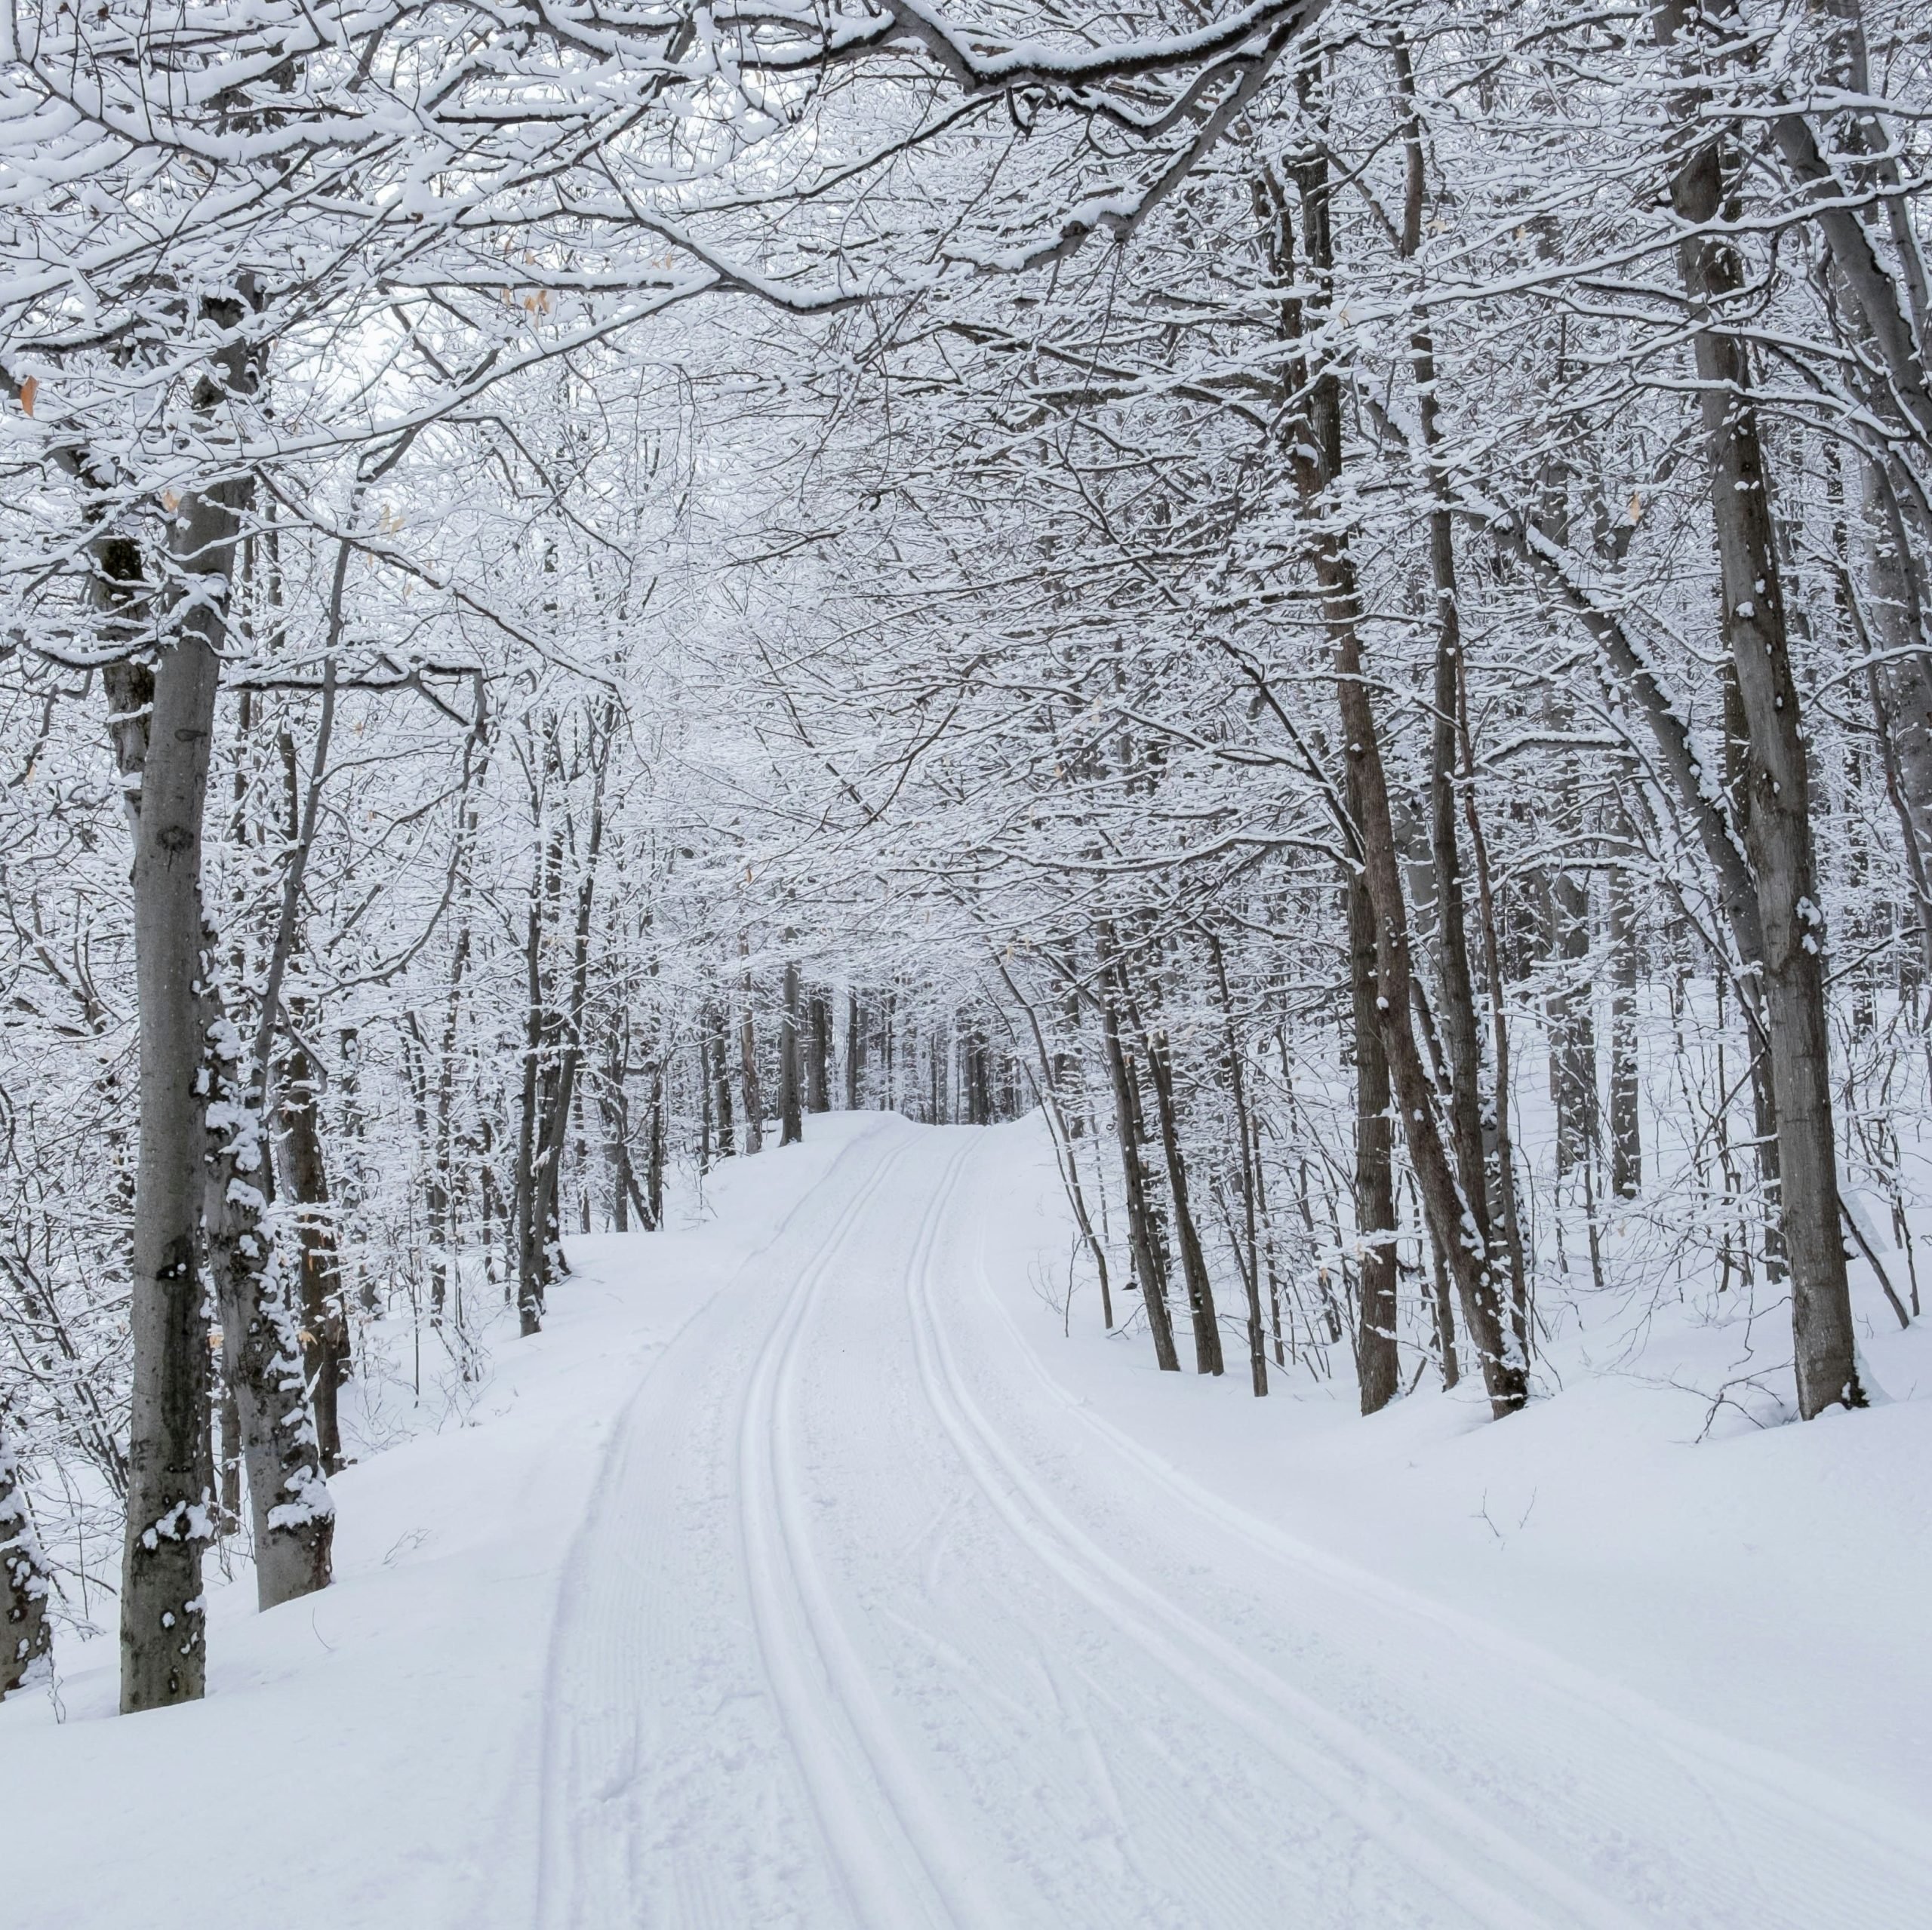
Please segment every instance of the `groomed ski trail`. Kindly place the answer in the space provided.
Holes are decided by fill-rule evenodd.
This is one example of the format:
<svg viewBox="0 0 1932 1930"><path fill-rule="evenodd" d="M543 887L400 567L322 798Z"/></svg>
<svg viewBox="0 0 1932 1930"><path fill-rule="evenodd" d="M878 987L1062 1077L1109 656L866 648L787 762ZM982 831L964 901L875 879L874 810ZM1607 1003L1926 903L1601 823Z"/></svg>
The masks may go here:
<svg viewBox="0 0 1932 1930"><path fill-rule="evenodd" d="M975 1930L1451 1926L1765 1930L1825 1924L1909 1930L1932 1922L1932 1854L1912 1823L1795 1765L1705 1732L1527 1645L1296 1542L1195 1483L1058 1386L1044 1350L989 1274L986 1235L1011 1203L1008 1134L879 1121L856 1136L772 1240L676 1338L622 1417L565 1576L546 1686L536 1919L546 1929Z"/></svg>

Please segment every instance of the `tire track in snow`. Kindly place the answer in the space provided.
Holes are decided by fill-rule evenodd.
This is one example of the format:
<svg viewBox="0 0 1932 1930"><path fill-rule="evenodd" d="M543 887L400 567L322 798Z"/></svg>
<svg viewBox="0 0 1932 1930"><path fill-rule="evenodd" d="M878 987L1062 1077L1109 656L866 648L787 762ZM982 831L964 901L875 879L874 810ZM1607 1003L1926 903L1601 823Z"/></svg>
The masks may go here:
<svg viewBox="0 0 1932 1930"><path fill-rule="evenodd" d="M605 1930L634 1919L628 1830L609 1806L643 1773L632 1709L655 1658L641 1651L638 1634L651 1577L630 1555L632 1532L617 1504L626 1484L647 1402L678 1340L770 1257L884 1129L863 1132L839 1151L823 1176L792 1205L769 1236L655 1354L615 1422L565 1567L549 1644L538 1745L540 1777L534 1920L545 1930ZM900 1155L890 1151L841 1212L811 1255L814 1265L845 1237L878 1175ZM696 1913L679 1930L715 1921L724 1930L729 1921L691 1899Z"/></svg>
<svg viewBox="0 0 1932 1930"><path fill-rule="evenodd" d="M875 1468L903 1470L902 1489L931 1504L922 1527L881 1535L842 1509L813 1517L814 1541L829 1553L857 1529L832 1565L841 1580L861 1581L862 1609L838 1590L848 1624L863 1632L872 1674L893 1686L888 1716L900 1733L918 1732L912 1750L931 1787L945 1793L942 1835L973 1845L952 1901L955 1916L996 1930L1029 1924L1058 1929L1213 1930L1275 1921L1263 1864L1240 1846L1266 1829L1269 1792L1247 1784L1244 1830L1231 1826L1224 1806L1241 1795L1220 1772L1235 1764L1214 1714L1142 1685L1124 1707L1042 1631L1065 1609L1088 1614L989 1507L937 1420L918 1377L903 1295L906 1268L929 1268L956 1169L980 1136L964 1130L923 1136L925 1156L905 1183L921 1201L920 1230L909 1244L894 1238L890 1267L867 1266L836 1305L827 1300L811 1324L801 1381L814 1396L804 1414L822 1447L839 1455L833 1492L863 1495ZM829 1369L836 1394L842 1360L862 1360L874 1352L875 1407L860 1425L824 1403L817 1373ZM1175 1766L1209 1769L1197 1812L1176 1828ZM969 1610L941 1578L936 1538L970 1573L976 1605ZM1123 1797L1134 1802L1162 1840L1152 1866L1143 1861ZM1112 1765L1069 1680L1109 1710ZM915 1437L892 1439L892 1421L915 1424ZM1116 1664L1134 1658L1112 1639Z"/></svg>
<svg viewBox="0 0 1932 1930"><path fill-rule="evenodd" d="M1753 1819L1749 1841L1737 1837L1740 1862L1759 1868L1789 1840L1818 1840L1822 1822L1838 1839L1839 1896L1859 1895L1858 1930L1915 1930L1932 1920L1932 1859L1923 1822L1877 1793L1851 1790L1789 1759L1687 1720L1527 1640L1303 1541L1205 1487L1072 1395L1056 1379L992 1286L981 1245L973 1271L982 1296L1043 1392L1112 1457L1131 1465L1196 1517L1288 1572L1309 1578L1426 1628L1494 1661L1500 1681L1532 1680L1539 1689L1612 1729L1638 1738L1675 1763L1736 1835L1741 1809ZM1872 1895L1875 1867L1884 1869L1897 1893L1882 1900Z"/></svg>
<svg viewBox="0 0 1932 1930"><path fill-rule="evenodd" d="M967 1853L881 1702L873 1679L844 1630L812 1544L808 1501L799 1483L794 1422L799 1338L822 1286L866 1209L910 1149L911 1142L892 1152L856 1194L838 1228L792 1290L755 1367L739 1436L737 1491L754 1615L765 1667L826 1839L844 1879L857 1919L872 1930L912 1930L921 1923L943 1930L995 1929L1001 1919L984 1899ZM915 1268L929 1247L949 1186L943 1184L928 1204L915 1249Z"/></svg>
<svg viewBox="0 0 1932 1930"><path fill-rule="evenodd" d="M1566 1921L1604 1930L1636 1930L1638 1920L1451 1795L1377 1741L1292 1687L1099 1547L1066 1516L987 1421L964 1384L932 1306L929 1240L907 1274L906 1290L921 1381L937 1417L976 1483L1013 1532L1069 1586L1195 1698L1251 1735L1275 1759L1428 1885L1493 1930L1545 1930ZM948 1167L930 1217L934 1227L949 1204L971 1147ZM1515 1894L1470 1865L1472 1851L1514 1886Z"/></svg>

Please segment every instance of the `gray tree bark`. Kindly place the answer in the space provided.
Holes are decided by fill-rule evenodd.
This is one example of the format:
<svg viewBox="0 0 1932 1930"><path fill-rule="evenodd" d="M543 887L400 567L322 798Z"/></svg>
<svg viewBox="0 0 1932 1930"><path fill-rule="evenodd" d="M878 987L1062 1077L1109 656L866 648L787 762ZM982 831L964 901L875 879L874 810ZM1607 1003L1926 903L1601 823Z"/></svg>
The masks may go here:
<svg viewBox="0 0 1932 1930"><path fill-rule="evenodd" d="M1494 1227L1500 1222L1510 1266L1512 1321L1519 1346L1527 1353L1526 1284L1508 1126L1509 1045L1466 723L1466 675L1450 493L1441 459L1441 432L1432 329L1426 311L1420 311L1410 339L1420 449L1429 493L1429 555L1436 614L1429 774L1430 841L1436 914L1435 955L1447 1081L1445 1102L1451 1151L1484 1251L1494 1250ZM1485 1094L1457 818L1459 764L1486 939L1495 1052L1494 1089ZM1426 188L1424 146L1407 42L1398 35L1392 52L1404 106L1404 192L1401 240L1404 257L1414 259L1420 249ZM1457 1375L1451 1302L1438 1292L1435 1311L1445 1381L1453 1387Z"/></svg>
<svg viewBox="0 0 1932 1930"><path fill-rule="evenodd" d="M544 1117L546 1081L543 1061L546 1046L547 976L543 967L546 878L555 868L546 858L531 880L526 910L524 954L526 1008L512 1207L516 1257L516 1293L521 1335L528 1338L540 1331L545 1302L544 1231L540 1217L538 1164L541 1119Z"/></svg>
<svg viewBox="0 0 1932 1930"><path fill-rule="evenodd" d="M211 982L206 994L209 1035L205 1211L208 1248L221 1314L224 1370L235 1397L254 1537L258 1606L264 1610L328 1585L335 1515L307 1394L302 1338L288 1258L267 1222L272 1173L258 1084L261 1067L224 1016ZM211 977L214 946L211 933L207 950Z"/></svg>
<svg viewBox="0 0 1932 1930"><path fill-rule="evenodd" d="M798 1143L802 1134L801 1000L798 968L795 963L788 963L785 968L780 1036L780 1093L781 1146Z"/></svg>
<svg viewBox="0 0 1932 1930"><path fill-rule="evenodd" d="M1144 1153L1146 1136L1135 1071L1128 1058L1121 1037L1112 940L1103 929L1100 935L1103 979L1100 997L1103 1036L1115 1100L1114 1110L1126 1198L1131 1253L1160 1371L1180 1371L1168 1300L1166 1254L1151 1200Z"/></svg>
<svg viewBox="0 0 1932 1930"><path fill-rule="evenodd" d="M48 1572L29 1518L14 1452L4 1433L0 1433L0 1699L36 1675L51 1653L52 1630L47 1614L51 1591Z"/></svg>
<svg viewBox="0 0 1932 1930"><path fill-rule="evenodd" d="M663 1225L663 1188L666 1153L665 1071L661 1056L654 1059L651 1068L645 1200L648 1230L658 1230Z"/></svg>
<svg viewBox="0 0 1932 1930"><path fill-rule="evenodd" d="M1377 1003L1378 995L1374 913L1359 875L1350 877L1344 888L1351 965L1355 1084L1355 1215L1360 1256L1355 1348L1361 1409L1364 1415L1377 1412L1395 1398L1400 1387L1396 1332L1397 1284L1389 1074Z"/></svg>
<svg viewBox="0 0 1932 1930"><path fill-rule="evenodd" d="M519 1322L525 1336L539 1332L549 1283L568 1271L561 1235L560 1200L563 1154L574 1117L577 1077L583 1061L593 908L605 825L605 782L619 719L616 702L611 700L591 727L592 795L571 933L571 972L562 997L543 965L543 907L551 907L553 922L561 925L565 849L561 825L552 834L540 880L533 882L526 933L526 982L530 1003L519 1132ZM552 730L550 770L557 771L556 733Z"/></svg>
<svg viewBox="0 0 1932 1930"><path fill-rule="evenodd" d="M758 1154L763 1145L763 1108L752 1002L753 987L749 968L742 975L743 1003L740 1008L738 1031L740 1079L743 1109L745 1148L747 1154ZM749 951L748 941L740 939L741 956Z"/></svg>
<svg viewBox="0 0 1932 1930"><path fill-rule="evenodd" d="M1444 1145L1436 1090L1419 1050L1413 1026L1409 930L1387 785L1361 641L1361 604L1346 532L1337 522L1331 496L1342 469L1342 401L1340 379L1333 365L1291 370L1288 390L1302 399L1286 441L1286 462L1311 524L1310 545L1324 622L1332 644L1357 858L1374 923L1379 1016L1392 1086L1431 1238L1453 1281L1495 1415L1516 1411L1527 1398L1527 1364L1515 1335L1505 1332L1497 1276ZM1325 152L1317 150L1296 167L1304 253L1324 309L1333 266L1330 189ZM1297 286L1293 219L1284 199L1278 197L1268 239L1275 286ZM1306 333L1302 303L1287 304L1281 332L1299 350ZM1316 69L1305 65L1300 80L1311 103L1320 85Z"/></svg>
<svg viewBox="0 0 1932 1930"><path fill-rule="evenodd" d="M709 1013L709 1054L711 1085L716 1117L717 1150L721 1158L734 1156L736 1148L733 1104L728 1062L727 1019L721 1007L713 1007Z"/></svg>
<svg viewBox="0 0 1932 1930"><path fill-rule="evenodd" d="M331 1474L343 1464L338 1395L349 1367L349 1334L342 1292L342 1272L316 1105L318 1080L314 1065L298 1037L285 1050L277 1068L281 1177L296 1212L303 1356L323 1468ZM446 1168L441 1184L443 1192L441 1269L452 1277ZM439 1136L448 1122L438 1118Z"/></svg>
<svg viewBox="0 0 1932 1930"><path fill-rule="evenodd" d="M848 989L847 1010L847 1031L844 1074L845 1108L849 1111L858 1109L863 1087L864 1039L860 996L856 988Z"/></svg>
<svg viewBox="0 0 1932 1930"><path fill-rule="evenodd" d="M1150 1083L1154 1090L1161 1139L1169 1177L1169 1192L1188 1300L1198 1373L1219 1375L1224 1371L1224 1360L1212 1286L1195 1222L1184 1155L1180 1141L1178 1111L1168 1040L1163 1030L1147 1031L1143 1028Z"/></svg>
<svg viewBox="0 0 1932 1930"><path fill-rule="evenodd" d="M829 1069L832 1025L829 1000L823 991L814 991L809 999L809 1050L807 1061L806 1108L813 1113L823 1113L829 1110Z"/></svg>
<svg viewBox="0 0 1932 1930"><path fill-rule="evenodd" d="M1687 119L1685 153L1671 183L1673 207L1690 229L1678 246L1678 268L1696 328L1694 340L1722 596L1720 628L1728 650L1746 735L1748 805L1743 828L1763 931L1763 1002L1777 1126L1783 1242L1790 1276L1799 1412L1809 1419L1832 1405L1862 1406L1841 1234L1825 1000L1824 921L1817 905L1810 822L1808 764L1767 490L1765 467L1746 343L1724 320L1727 303L1744 287L1743 266L1730 244L1709 232L1724 212L1727 138ZM1691 41L1690 11L1673 0L1658 9L1664 38L1684 48Z"/></svg>
<svg viewBox="0 0 1932 1930"><path fill-rule="evenodd" d="M628 1023L614 1024L606 1039L604 1061L595 1086L609 1181L612 1230L620 1233L629 1231L629 1211L634 1198L640 1200L640 1215L648 1229L651 1222L648 1209L641 1206L631 1157L629 1102L626 1085L629 1048Z"/></svg>
<svg viewBox="0 0 1932 1930"><path fill-rule="evenodd" d="M267 1215L274 1192L274 1160L267 1124L266 1091L272 1048L280 1023L281 987L297 943L303 882L312 845L334 712L335 667L328 659L310 784L298 814L293 738L285 738L291 817L288 865L252 1040L245 1043L224 1012L218 987L217 936L205 933L202 973L206 1041L206 1239L223 1326L225 1380L235 1399L254 1532L258 1605L265 1609L328 1585L335 1514L307 1391L305 1351L315 1337L303 1331L289 1254ZM315 1169L303 1175L308 1189L325 1199L318 1139L306 1149ZM201 567L227 572L232 564L232 539L223 560L211 544L197 549ZM334 608L338 613L347 546L338 558ZM303 1268L308 1258L299 1228L295 1268Z"/></svg>
<svg viewBox="0 0 1932 1930"><path fill-rule="evenodd" d="M148 672L137 665L116 666L106 680L125 788L136 813L134 887L140 1107L130 1318L133 1349L127 1529L121 1599L122 1709L129 1713L199 1698L204 1692L205 1667L202 1552L217 1527L207 1437L208 1348L198 1254L203 1206L203 1065L202 844L219 663L203 608ZM143 693L152 704L133 767L130 754ZM232 532L233 512L217 503L209 512ZM180 534L186 549L199 530Z"/></svg>
<svg viewBox="0 0 1932 1930"><path fill-rule="evenodd" d="M1611 1192L1619 1198L1635 1197L1641 1185L1641 1157L1636 1022L1637 947L1631 911L1629 878L1623 865L1612 866L1608 882L1608 939L1611 953L1609 1124Z"/></svg>
<svg viewBox="0 0 1932 1930"><path fill-rule="evenodd" d="M1235 1240L1246 1294L1251 1391L1257 1398L1267 1396L1269 1378L1260 1291L1260 1264L1257 1220L1257 1185L1253 1137L1253 1117L1248 1102L1246 1077L1224 952L1211 927L1206 936L1223 1019L1224 1074L1234 1114L1240 1161L1238 1169L1244 1240Z"/></svg>

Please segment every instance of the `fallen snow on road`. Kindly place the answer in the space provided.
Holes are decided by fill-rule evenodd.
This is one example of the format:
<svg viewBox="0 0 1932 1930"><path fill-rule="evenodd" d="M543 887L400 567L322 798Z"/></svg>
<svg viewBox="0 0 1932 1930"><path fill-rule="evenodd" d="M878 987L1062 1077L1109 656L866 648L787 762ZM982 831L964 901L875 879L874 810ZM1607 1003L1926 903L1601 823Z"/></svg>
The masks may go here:
<svg viewBox="0 0 1932 1930"><path fill-rule="evenodd" d="M1329 1926L1898 1926L1932 1925L1932 1676L1921 1630L1932 1588L1932 1360L1916 1332L1871 1343L1887 1406L1802 1427L1705 1428L1706 1403L1667 1384L1700 1336L1656 1333L1641 1371L1566 1374L1567 1391L1497 1426L1469 1398L1423 1393L1366 1423L1306 1376L1277 1374L1277 1398L1154 1372L1144 1335L1104 1336L1091 1298L1061 1308L1070 1243L1049 1147L1038 1121L976 1132L861 1114L814 1120L807 1145L734 1163L689 1231L578 1241L541 1337L501 1341L466 1424L406 1440L340 1477L339 1582L324 1595L257 1617L248 1577L212 1593L208 1700L126 1721L115 1717L112 1641L66 1647L58 1698L0 1709L0 1861L8 1924L69 1930L629 1930Z"/></svg>

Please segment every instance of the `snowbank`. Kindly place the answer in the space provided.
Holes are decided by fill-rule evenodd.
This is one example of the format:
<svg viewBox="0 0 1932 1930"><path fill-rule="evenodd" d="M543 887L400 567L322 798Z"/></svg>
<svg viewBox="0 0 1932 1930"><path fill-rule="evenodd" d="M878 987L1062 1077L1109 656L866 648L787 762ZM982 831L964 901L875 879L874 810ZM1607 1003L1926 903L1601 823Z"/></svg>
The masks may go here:
<svg viewBox="0 0 1932 1930"><path fill-rule="evenodd" d="M510 1322L494 1333L488 1376L464 1424L392 1447L337 1477L337 1583L323 1594L258 1615L250 1572L224 1584L211 1565L208 1698L198 1704L120 1720L113 1637L59 1649L57 1695L0 1706L0 1818L5 1818L6 1922L34 1930L238 1930L272 1922L281 1930L379 1930L469 1921L494 1879L501 1835L522 1829L558 1581L614 1427L680 1329L769 1238L866 1118L823 1120L810 1144L721 1168L707 1188L702 1221L686 1231L571 1240L574 1276L557 1288L544 1333L520 1342Z"/></svg>

